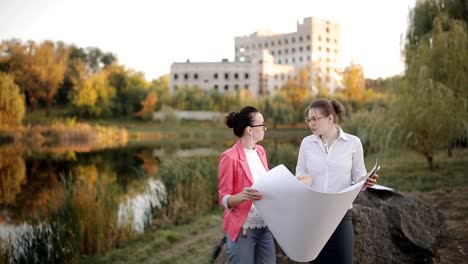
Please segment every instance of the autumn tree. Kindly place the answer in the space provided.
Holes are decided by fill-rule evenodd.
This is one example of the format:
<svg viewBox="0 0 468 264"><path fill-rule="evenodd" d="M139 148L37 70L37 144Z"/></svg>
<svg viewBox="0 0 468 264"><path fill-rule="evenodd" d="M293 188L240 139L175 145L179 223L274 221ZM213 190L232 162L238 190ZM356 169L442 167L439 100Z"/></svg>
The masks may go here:
<svg viewBox="0 0 468 264"><path fill-rule="evenodd" d="M16 126L21 124L24 117L25 111L25 104L24 95L20 93L20 89L14 82L13 78L8 74L0 72L0 126Z"/></svg>
<svg viewBox="0 0 468 264"><path fill-rule="evenodd" d="M156 93L154 92L150 92L147 96L141 103L142 109L138 112L135 115L143 119L147 119L151 118L151 115L155 109L158 99Z"/></svg>
<svg viewBox="0 0 468 264"><path fill-rule="evenodd" d="M42 102L47 105L50 106L57 91L63 80L66 69L68 56L68 50L60 43L55 44L49 41L46 41L38 45L32 41L30 41L24 45L18 41L13 40L5 43L5 55L2 62L9 72L14 76L14 80L25 94L27 103L34 110L38 103Z"/></svg>
<svg viewBox="0 0 468 264"><path fill-rule="evenodd" d="M343 87L344 85L343 93L346 98L353 100L359 101L363 100L365 93L365 82L363 70L361 66L357 64L352 64L344 70L343 79Z"/></svg>
<svg viewBox="0 0 468 264"><path fill-rule="evenodd" d="M73 106L75 107L75 111L80 115L96 117L103 116L110 116L112 109L112 102L115 95L115 88L109 84L107 72L103 71L99 73L94 74L85 80L83 80L75 87L71 97Z"/></svg>
<svg viewBox="0 0 468 264"><path fill-rule="evenodd" d="M281 88L281 92L287 100L293 107L294 111L298 111L304 99L310 95L311 87L310 67L306 67L300 70L299 70L297 74L292 78L287 81L285 85Z"/></svg>

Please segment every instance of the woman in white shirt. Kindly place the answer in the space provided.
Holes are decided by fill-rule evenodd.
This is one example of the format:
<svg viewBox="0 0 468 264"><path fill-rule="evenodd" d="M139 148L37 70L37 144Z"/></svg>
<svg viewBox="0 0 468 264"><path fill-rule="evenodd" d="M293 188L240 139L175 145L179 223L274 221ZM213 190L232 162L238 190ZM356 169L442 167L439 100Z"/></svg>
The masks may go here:
<svg viewBox="0 0 468 264"><path fill-rule="evenodd" d="M335 193L353 184L366 175L366 170L364 162L362 143L358 137L343 132L342 128L338 125L339 117L344 111L343 105L336 100L319 99L312 102L309 107L306 121L313 134L304 138L301 144L296 169L296 176L305 183L315 190L326 193ZM348 210L343 219L319 255L312 263L352 263L353 259L354 241L354 231L352 221L352 211ZM375 175L365 183L365 187L370 187L376 183L378 175Z"/></svg>

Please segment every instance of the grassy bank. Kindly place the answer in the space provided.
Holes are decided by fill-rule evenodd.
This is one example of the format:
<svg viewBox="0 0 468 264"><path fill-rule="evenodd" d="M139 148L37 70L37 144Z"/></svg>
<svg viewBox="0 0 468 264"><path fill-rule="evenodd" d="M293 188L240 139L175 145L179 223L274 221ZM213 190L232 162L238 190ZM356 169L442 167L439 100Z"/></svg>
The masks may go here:
<svg viewBox="0 0 468 264"><path fill-rule="evenodd" d="M212 251L217 242L221 239L223 235L221 226L222 222L222 213L219 209L195 218L183 225L171 225L164 228L151 230L133 239L122 244L119 248L112 250L101 256L82 257L79 263L166 263L176 264L189 263L210 263Z"/></svg>
<svg viewBox="0 0 468 264"><path fill-rule="evenodd" d="M465 259L468 248L466 220L468 216L468 202L466 198L468 194L468 150L456 150L452 158L447 157L445 152L438 153L439 168L432 172L428 170L425 159L421 156L410 152L389 154L382 159L383 168L380 173L380 183L410 194L419 196L445 215L448 226L449 236L446 245L439 251L440 257L437 263L462 263ZM210 263L213 248L223 235L221 228L222 221L221 216L222 212L217 210L196 218L182 225L173 225L160 229L152 230L120 245L117 249L112 250L101 256L83 257L80 262L85 263ZM372 166L377 154L367 156L367 167Z"/></svg>

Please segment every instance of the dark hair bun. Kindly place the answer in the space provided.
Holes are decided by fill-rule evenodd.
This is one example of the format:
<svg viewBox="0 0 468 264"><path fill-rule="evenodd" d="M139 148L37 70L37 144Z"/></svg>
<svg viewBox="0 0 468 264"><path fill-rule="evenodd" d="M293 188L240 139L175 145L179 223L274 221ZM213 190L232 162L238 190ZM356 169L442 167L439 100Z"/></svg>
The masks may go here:
<svg viewBox="0 0 468 264"><path fill-rule="evenodd" d="M226 125L230 128L232 128L236 125L237 121L237 114L236 112L232 112L230 113L226 116L226 120L225 121Z"/></svg>
<svg viewBox="0 0 468 264"><path fill-rule="evenodd" d="M340 102L335 99L334 99L330 100L330 101L337 115L340 116L344 111L344 107Z"/></svg>

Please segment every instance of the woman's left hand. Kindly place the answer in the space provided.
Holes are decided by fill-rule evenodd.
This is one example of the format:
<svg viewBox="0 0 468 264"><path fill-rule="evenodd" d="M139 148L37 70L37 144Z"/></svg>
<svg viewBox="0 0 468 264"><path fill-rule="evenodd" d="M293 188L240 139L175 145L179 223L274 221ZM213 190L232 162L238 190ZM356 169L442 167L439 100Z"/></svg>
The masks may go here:
<svg viewBox="0 0 468 264"><path fill-rule="evenodd" d="M369 188L376 184L379 176L378 174L374 174L372 177L368 178L365 184L364 185L365 188Z"/></svg>

